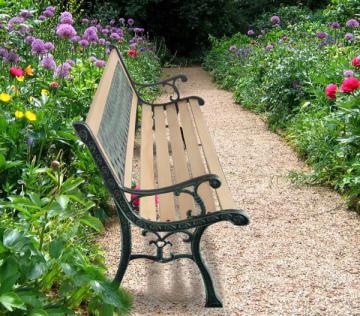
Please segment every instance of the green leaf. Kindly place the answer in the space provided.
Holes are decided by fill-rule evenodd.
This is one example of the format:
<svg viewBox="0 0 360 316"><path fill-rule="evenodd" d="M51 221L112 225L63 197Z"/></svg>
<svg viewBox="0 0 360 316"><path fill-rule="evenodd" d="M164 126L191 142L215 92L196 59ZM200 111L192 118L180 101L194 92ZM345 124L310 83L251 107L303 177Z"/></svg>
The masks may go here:
<svg viewBox="0 0 360 316"><path fill-rule="evenodd" d="M85 182L85 180L81 178L74 179L72 178L68 178L63 184L61 188L61 192L68 192L73 190L83 183Z"/></svg>
<svg viewBox="0 0 360 316"><path fill-rule="evenodd" d="M21 299L16 293L12 292L7 292L9 293L5 293L0 296L0 303L9 311L11 312L15 309L13 308L20 309L27 309L24 307L24 303Z"/></svg>
<svg viewBox="0 0 360 316"><path fill-rule="evenodd" d="M41 309L35 309L31 311L29 315L30 316L49 316L49 315L45 310Z"/></svg>
<svg viewBox="0 0 360 316"><path fill-rule="evenodd" d="M104 227L100 220L88 214L86 215L80 219L80 222L92 228L98 232L100 232L104 231Z"/></svg>
<svg viewBox="0 0 360 316"><path fill-rule="evenodd" d="M22 234L16 229L9 229L11 230L6 230L4 233L3 239L3 243L5 247L10 248L14 247L20 240L22 236Z"/></svg>
<svg viewBox="0 0 360 316"><path fill-rule="evenodd" d="M61 195L56 197L56 201L58 202L61 207L62 210L66 210L67 206L69 202L69 197L65 195Z"/></svg>
<svg viewBox="0 0 360 316"><path fill-rule="evenodd" d="M56 239L50 242L49 249L49 253L52 258L56 258L55 259L60 257L63 251L65 245L65 241L61 238L57 239Z"/></svg>
<svg viewBox="0 0 360 316"><path fill-rule="evenodd" d="M43 275L46 271L46 265L44 263L40 262L34 264L32 269L29 275L28 276L29 279L33 280L37 279Z"/></svg>

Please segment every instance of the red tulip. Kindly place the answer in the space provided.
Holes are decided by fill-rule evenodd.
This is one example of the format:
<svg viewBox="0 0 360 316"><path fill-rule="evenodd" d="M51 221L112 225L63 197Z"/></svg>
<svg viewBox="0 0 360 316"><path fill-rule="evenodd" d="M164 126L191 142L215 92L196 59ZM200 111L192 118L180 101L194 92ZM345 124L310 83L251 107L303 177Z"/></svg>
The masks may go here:
<svg viewBox="0 0 360 316"><path fill-rule="evenodd" d="M332 99L336 99L336 95L337 89L338 89L336 84L329 84L325 89L325 93L328 98L334 100Z"/></svg>
<svg viewBox="0 0 360 316"><path fill-rule="evenodd" d="M355 90L360 88L360 82L357 78L351 77L344 79L340 88L340 91L343 92L348 92L350 93L354 91Z"/></svg>
<svg viewBox="0 0 360 316"><path fill-rule="evenodd" d="M127 51L128 56L135 57L138 55L138 51L134 49L131 49Z"/></svg>
<svg viewBox="0 0 360 316"><path fill-rule="evenodd" d="M20 68L15 67L11 67L10 70L10 75L14 76L19 77L23 76L24 73L22 69Z"/></svg>
<svg viewBox="0 0 360 316"><path fill-rule="evenodd" d="M352 65L356 67L360 67L360 56L357 56L353 58L352 61Z"/></svg>

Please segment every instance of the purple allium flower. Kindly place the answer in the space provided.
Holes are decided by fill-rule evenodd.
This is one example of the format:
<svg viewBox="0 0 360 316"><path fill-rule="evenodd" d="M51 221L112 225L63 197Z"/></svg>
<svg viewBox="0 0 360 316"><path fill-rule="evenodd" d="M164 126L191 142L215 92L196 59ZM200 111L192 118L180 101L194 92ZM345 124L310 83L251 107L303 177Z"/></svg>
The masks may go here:
<svg viewBox="0 0 360 316"><path fill-rule="evenodd" d="M91 26L84 31L83 38L84 39L88 40L90 42L97 42L98 40L97 32L97 28L93 26Z"/></svg>
<svg viewBox="0 0 360 316"><path fill-rule="evenodd" d="M50 6L46 8L43 12L43 16L47 17L48 18L52 17L55 14L56 8L52 6Z"/></svg>
<svg viewBox="0 0 360 316"><path fill-rule="evenodd" d="M106 44L106 40L104 38L100 38L98 41L99 45L105 46L104 45Z"/></svg>
<svg viewBox="0 0 360 316"><path fill-rule="evenodd" d="M110 30L106 28L104 28L100 31L104 34L105 34L105 35L110 33Z"/></svg>
<svg viewBox="0 0 360 316"><path fill-rule="evenodd" d="M248 29L247 35L251 36L255 35L255 32L254 31L250 29L249 31Z"/></svg>
<svg viewBox="0 0 360 316"><path fill-rule="evenodd" d="M69 74L69 72L71 69L71 65L69 63L65 62L57 67L55 71L55 77L62 78L68 78Z"/></svg>
<svg viewBox="0 0 360 316"><path fill-rule="evenodd" d="M97 60L95 63L96 67L101 68L101 67L105 67L106 63L104 60Z"/></svg>
<svg viewBox="0 0 360 316"><path fill-rule="evenodd" d="M130 18L127 20L128 25L132 26L134 23L134 19Z"/></svg>
<svg viewBox="0 0 360 316"><path fill-rule="evenodd" d="M29 137L26 143L27 143L28 146L32 146L33 145L33 141L34 141L33 137Z"/></svg>
<svg viewBox="0 0 360 316"><path fill-rule="evenodd" d="M330 22L330 27L334 29L339 29L341 27L339 23L337 22L332 22L331 24Z"/></svg>
<svg viewBox="0 0 360 316"><path fill-rule="evenodd" d="M236 45L231 45L229 49L230 52L236 52L237 48Z"/></svg>
<svg viewBox="0 0 360 316"><path fill-rule="evenodd" d="M33 36L29 35L27 37L26 35L25 41L27 44L31 44L33 42L34 38Z"/></svg>
<svg viewBox="0 0 360 316"><path fill-rule="evenodd" d="M20 12L20 16L23 18L27 18L33 16L33 13L31 11L24 9L23 8Z"/></svg>
<svg viewBox="0 0 360 316"><path fill-rule="evenodd" d="M140 33L142 29L140 28L135 28L132 30L136 33Z"/></svg>
<svg viewBox="0 0 360 316"><path fill-rule="evenodd" d="M43 15L40 15L38 18L38 20L43 21L47 18Z"/></svg>
<svg viewBox="0 0 360 316"><path fill-rule="evenodd" d="M18 63L20 60L19 56L14 52L10 51L10 53L9 51L6 57L4 57L6 62L13 63Z"/></svg>
<svg viewBox="0 0 360 316"><path fill-rule="evenodd" d="M129 45L130 49L135 50L137 47L137 43L133 43Z"/></svg>
<svg viewBox="0 0 360 316"><path fill-rule="evenodd" d="M89 44L89 43L86 39L82 39L78 42L79 44L79 45L83 47L87 47Z"/></svg>
<svg viewBox="0 0 360 316"><path fill-rule="evenodd" d="M34 39L32 43L31 42L32 51L31 49L32 54L37 55L43 55L48 52L46 50L44 41L40 39Z"/></svg>
<svg viewBox="0 0 360 316"><path fill-rule="evenodd" d="M327 36L328 35L324 32L317 32L316 34L317 38L322 39L326 38Z"/></svg>
<svg viewBox="0 0 360 316"><path fill-rule="evenodd" d="M110 39L115 40L119 40L120 39L120 35L116 33L113 33L110 35Z"/></svg>
<svg viewBox="0 0 360 316"><path fill-rule="evenodd" d="M75 61L71 59L68 59L66 62L72 66L75 65Z"/></svg>
<svg viewBox="0 0 360 316"><path fill-rule="evenodd" d="M72 37L71 36L71 41L75 43L75 42L79 42L81 39L81 37L77 35L76 35Z"/></svg>
<svg viewBox="0 0 360 316"><path fill-rule="evenodd" d="M74 23L72 15L70 12L64 11L66 12L62 12L59 19L61 24L72 24Z"/></svg>
<svg viewBox="0 0 360 316"><path fill-rule="evenodd" d="M275 15L271 17L271 22L276 25L280 23L280 17Z"/></svg>
<svg viewBox="0 0 360 316"><path fill-rule="evenodd" d="M82 24L85 25L89 24L89 19L85 18L84 17L81 21Z"/></svg>
<svg viewBox="0 0 360 316"><path fill-rule="evenodd" d="M96 62L97 60L98 59L94 56L91 56L87 59L91 62Z"/></svg>
<svg viewBox="0 0 360 316"><path fill-rule="evenodd" d="M53 13L53 15L56 11L56 7L52 6L48 6L45 10Z"/></svg>
<svg viewBox="0 0 360 316"><path fill-rule="evenodd" d="M47 56L42 59L40 64L43 68L51 70L55 70L56 66L56 64L54 58L50 55L51 56Z"/></svg>
<svg viewBox="0 0 360 316"><path fill-rule="evenodd" d="M73 26L69 24L60 24L57 26L56 33L59 37L64 39L69 38L71 38L77 34Z"/></svg>
<svg viewBox="0 0 360 316"><path fill-rule="evenodd" d="M97 19L93 19L92 21L91 19L91 24L94 25L98 24L98 20Z"/></svg>
<svg viewBox="0 0 360 316"><path fill-rule="evenodd" d="M344 37L346 40L351 41L352 41L354 37L352 33L346 33Z"/></svg>
<svg viewBox="0 0 360 316"><path fill-rule="evenodd" d="M95 26L98 31L101 31L103 27L100 23Z"/></svg>
<svg viewBox="0 0 360 316"><path fill-rule="evenodd" d="M55 49L53 48L55 48L53 43L51 42L46 42L44 45L44 46L47 51L51 51Z"/></svg>
<svg viewBox="0 0 360 316"><path fill-rule="evenodd" d="M344 70L343 73L344 76L347 77L354 77L355 73L354 75L354 71L350 70Z"/></svg>
<svg viewBox="0 0 360 316"><path fill-rule="evenodd" d="M25 22L24 18L20 17L15 17L11 18L8 22L8 27L10 31L14 30L19 24L23 24Z"/></svg>
<svg viewBox="0 0 360 316"><path fill-rule="evenodd" d="M0 48L0 57L4 58L5 59L8 55L8 50L5 48Z"/></svg>
<svg viewBox="0 0 360 316"><path fill-rule="evenodd" d="M346 22L346 26L349 27L354 28L359 27L359 22L355 19L351 19Z"/></svg>
<svg viewBox="0 0 360 316"><path fill-rule="evenodd" d="M274 48L274 46L270 44L265 47L266 50L270 50Z"/></svg>
<svg viewBox="0 0 360 316"><path fill-rule="evenodd" d="M123 24L125 23L125 19L121 17L120 19L119 17L119 21L122 25Z"/></svg>

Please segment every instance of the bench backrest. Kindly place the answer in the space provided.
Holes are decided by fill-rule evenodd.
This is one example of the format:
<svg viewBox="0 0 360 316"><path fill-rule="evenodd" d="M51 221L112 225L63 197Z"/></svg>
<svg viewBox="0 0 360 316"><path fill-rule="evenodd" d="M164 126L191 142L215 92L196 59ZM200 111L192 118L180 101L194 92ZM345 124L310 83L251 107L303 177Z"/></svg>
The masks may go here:
<svg viewBox="0 0 360 316"><path fill-rule="evenodd" d="M127 151L130 126L136 123L130 120L136 120L136 110L138 99L132 83L127 72L120 55L115 48L111 52L89 111L86 122L95 138L101 150L113 172L122 185L124 184L125 170L125 166Z"/></svg>

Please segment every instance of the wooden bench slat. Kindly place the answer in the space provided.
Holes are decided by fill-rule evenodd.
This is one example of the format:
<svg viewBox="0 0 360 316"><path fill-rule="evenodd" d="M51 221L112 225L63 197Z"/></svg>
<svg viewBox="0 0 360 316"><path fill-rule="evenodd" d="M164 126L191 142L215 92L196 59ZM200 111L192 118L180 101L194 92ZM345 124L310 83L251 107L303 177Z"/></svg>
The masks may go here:
<svg viewBox="0 0 360 316"><path fill-rule="evenodd" d="M219 161L217 155L215 148L212 141L205 122L202 115L201 109L195 101L190 101L190 107L194 117L194 119L198 134L200 138L204 152L205 157L210 173L218 175L222 183L221 187L216 190L219 202L222 209L234 209L235 206L232 195L229 188Z"/></svg>
<svg viewBox="0 0 360 316"><path fill-rule="evenodd" d="M170 133L170 141L172 152L172 158L174 166L176 184L177 183L190 179L188 169L186 156L184 148L184 144L181 135L180 127L177 113L175 104L171 104L166 106L167 117ZM193 198L186 194L181 194L179 197L179 208L180 218L183 219L187 218L187 210L193 210L194 208Z"/></svg>
<svg viewBox="0 0 360 316"><path fill-rule="evenodd" d="M125 165L124 184L125 187L131 188L132 175L133 159L134 150L135 132L136 123L137 105L137 101L138 103L137 97L134 97L132 102L130 116L129 127L127 144L126 159ZM130 198L130 194L126 194L127 199L129 200Z"/></svg>
<svg viewBox="0 0 360 316"><path fill-rule="evenodd" d="M186 147L187 152L192 173L192 177L195 177L203 175L207 173L205 167L203 159L198 144L196 132L191 118L191 114L188 103L185 101L181 104L179 104L179 110L180 116ZM213 196L212 195L212 191L208 183L203 183L199 188L199 194L202 198L205 204L207 211L215 211L216 209Z"/></svg>
<svg viewBox="0 0 360 316"><path fill-rule="evenodd" d="M153 133L152 129L153 125L152 112L151 106L145 105L142 106L141 137L141 144L140 157L141 165L140 188L141 190L150 189L154 189L154 176L153 153ZM140 214L143 218L151 220L156 221L156 215L155 198L153 195L148 197L144 197L140 199Z"/></svg>
<svg viewBox="0 0 360 316"><path fill-rule="evenodd" d="M162 107L154 107L155 134L156 152L157 173L158 179L158 183L159 187L164 187L172 185L171 169L170 162L170 157L168 147L168 140L166 132L166 126L164 108ZM176 216L174 200L174 193L168 193L159 195L159 213L160 221L172 220L176 219Z"/></svg>

